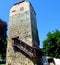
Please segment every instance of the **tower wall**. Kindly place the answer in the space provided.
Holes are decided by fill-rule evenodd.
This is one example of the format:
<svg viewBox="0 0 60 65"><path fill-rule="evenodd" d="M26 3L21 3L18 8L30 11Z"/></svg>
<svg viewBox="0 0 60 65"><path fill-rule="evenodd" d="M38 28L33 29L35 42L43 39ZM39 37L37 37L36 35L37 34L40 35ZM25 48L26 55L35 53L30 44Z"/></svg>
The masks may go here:
<svg viewBox="0 0 60 65"><path fill-rule="evenodd" d="M12 46L13 40L12 42L12 38L17 37L15 36L19 36L19 39L31 46L34 45L35 42L35 46L38 47L39 47L38 42L33 40L35 40L36 39L32 36L34 36L36 37L35 33L36 35L35 31L37 28L36 23L36 19L32 18L35 17L35 14L32 15L31 7L29 2L21 2L23 3L18 3L13 6L10 10L10 14L9 23L8 35L8 39L7 52L7 60L6 65L33 65L35 64L31 61L33 60L31 60L25 56L25 55L20 52L22 51L18 52L15 52ZM35 20L32 20L33 19Z"/></svg>

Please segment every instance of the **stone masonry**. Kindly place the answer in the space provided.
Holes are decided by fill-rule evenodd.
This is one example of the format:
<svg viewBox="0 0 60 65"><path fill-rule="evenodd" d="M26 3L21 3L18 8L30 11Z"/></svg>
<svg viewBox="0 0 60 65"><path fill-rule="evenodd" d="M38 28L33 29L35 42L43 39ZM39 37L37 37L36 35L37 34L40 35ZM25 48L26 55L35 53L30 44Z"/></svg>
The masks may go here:
<svg viewBox="0 0 60 65"><path fill-rule="evenodd" d="M13 37L19 36L19 39L22 40L22 41L27 43L28 45L37 47L38 49L39 47L39 43L38 34L36 22L36 14L30 2L22 1L24 2L21 2L14 4L10 10L9 26L8 31L8 41L7 50L7 54L6 65L34 65L34 64L30 59L25 56L20 52L15 52L12 46L13 41L12 40Z"/></svg>

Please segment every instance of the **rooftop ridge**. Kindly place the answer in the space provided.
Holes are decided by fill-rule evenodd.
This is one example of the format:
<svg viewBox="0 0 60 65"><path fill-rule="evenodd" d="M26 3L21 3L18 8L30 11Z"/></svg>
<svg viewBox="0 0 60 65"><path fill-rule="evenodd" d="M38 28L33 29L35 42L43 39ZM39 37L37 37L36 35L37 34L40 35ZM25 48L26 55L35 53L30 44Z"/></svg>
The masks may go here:
<svg viewBox="0 0 60 65"><path fill-rule="evenodd" d="M14 5L27 1L25 0L20 0L20 1L14 4Z"/></svg>

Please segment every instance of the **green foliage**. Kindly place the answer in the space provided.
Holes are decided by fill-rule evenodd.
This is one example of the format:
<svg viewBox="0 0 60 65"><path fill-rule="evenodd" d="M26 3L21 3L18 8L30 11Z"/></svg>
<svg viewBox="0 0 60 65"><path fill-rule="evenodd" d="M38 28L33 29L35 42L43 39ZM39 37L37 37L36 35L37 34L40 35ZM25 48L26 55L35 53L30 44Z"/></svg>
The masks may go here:
<svg viewBox="0 0 60 65"><path fill-rule="evenodd" d="M0 64L1 65L7 65L5 64Z"/></svg>
<svg viewBox="0 0 60 65"><path fill-rule="evenodd" d="M52 33L50 31L47 35L47 39L43 41L43 51L46 56L52 56L50 57L60 58L60 31L56 30L56 31Z"/></svg>
<svg viewBox="0 0 60 65"><path fill-rule="evenodd" d="M0 64L1 65L7 65L5 64Z"/></svg>

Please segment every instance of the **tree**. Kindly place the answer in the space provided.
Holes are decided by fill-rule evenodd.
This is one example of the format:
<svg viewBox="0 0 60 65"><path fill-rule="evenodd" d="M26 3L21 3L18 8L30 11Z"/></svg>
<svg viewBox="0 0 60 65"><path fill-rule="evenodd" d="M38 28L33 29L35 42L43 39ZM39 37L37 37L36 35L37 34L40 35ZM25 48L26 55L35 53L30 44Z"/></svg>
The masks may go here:
<svg viewBox="0 0 60 65"><path fill-rule="evenodd" d="M50 31L47 35L47 39L43 41L43 51L46 56L52 56L50 57L60 58L60 31L56 30L56 31L52 33Z"/></svg>
<svg viewBox="0 0 60 65"><path fill-rule="evenodd" d="M0 54L2 57L3 59L6 55L6 49L7 43L6 45L7 40L6 42L7 35L6 30L7 32L7 25L4 21L0 20Z"/></svg>

